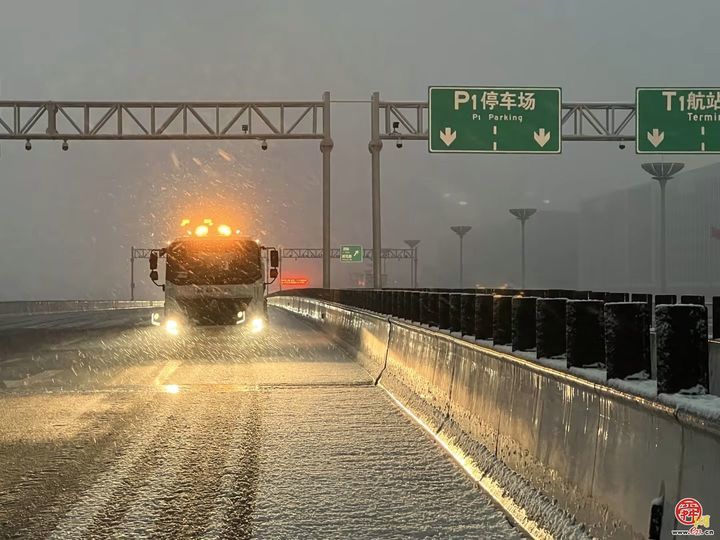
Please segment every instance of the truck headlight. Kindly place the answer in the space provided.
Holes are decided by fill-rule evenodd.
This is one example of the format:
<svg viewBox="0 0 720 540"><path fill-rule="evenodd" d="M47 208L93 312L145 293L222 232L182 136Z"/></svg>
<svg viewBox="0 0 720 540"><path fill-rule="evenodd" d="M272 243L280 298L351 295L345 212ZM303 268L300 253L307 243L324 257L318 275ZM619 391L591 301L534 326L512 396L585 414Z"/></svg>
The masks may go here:
<svg viewBox="0 0 720 540"><path fill-rule="evenodd" d="M264 328L265 324L263 319L259 317L253 319L251 323L251 327L252 331L256 333L261 332Z"/></svg>
<svg viewBox="0 0 720 540"><path fill-rule="evenodd" d="M173 319L170 319L166 321L165 326L166 331L171 335L178 335L179 331L179 324L177 320Z"/></svg>

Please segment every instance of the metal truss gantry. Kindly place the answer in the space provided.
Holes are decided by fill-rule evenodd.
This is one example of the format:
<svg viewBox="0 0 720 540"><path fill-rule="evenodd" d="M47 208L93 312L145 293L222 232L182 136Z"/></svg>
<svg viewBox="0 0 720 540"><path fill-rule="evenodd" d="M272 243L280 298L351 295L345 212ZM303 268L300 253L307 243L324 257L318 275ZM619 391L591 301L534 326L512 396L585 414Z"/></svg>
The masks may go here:
<svg viewBox="0 0 720 540"><path fill-rule="evenodd" d="M321 124L326 101L238 102L153 102L129 101L125 102L35 101L0 101L0 139L122 140L170 140L315 139L322 140L325 136Z"/></svg>
<svg viewBox="0 0 720 540"><path fill-rule="evenodd" d="M323 248L280 248L281 258L296 259L311 259L323 257ZM408 248L383 248L381 254L381 259L414 259L413 250ZM331 248L330 255L330 259L340 259L340 248ZM373 251L364 251L364 258L371 260L373 259Z"/></svg>
<svg viewBox="0 0 720 540"><path fill-rule="evenodd" d="M322 101L260 101L238 102L129 101L0 101L0 140L27 140L26 148L31 149L31 140L64 140L63 149L69 140L319 140L322 156L323 246L328 254L330 250L330 157L333 146L330 116L330 93L325 91ZM330 257L323 257L323 287L330 287Z"/></svg>
<svg viewBox="0 0 720 540"><path fill-rule="evenodd" d="M381 228L380 175L380 154L384 140L395 141L399 148L405 140L428 140L428 101L381 101L379 92L374 92L371 97L371 137L368 147L371 154L373 255L373 286L379 289L381 281L380 253L382 249ZM635 141L634 131L636 108L634 103L616 103L608 102L588 103L573 102L562 104L561 121L562 139L566 141Z"/></svg>
<svg viewBox="0 0 720 540"><path fill-rule="evenodd" d="M280 271L282 275L282 261L286 259L314 259L323 257L323 248L280 248ZM411 284L413 281L412 276L413 268L417 263L417 250L410 248L382 248L380 256L381 260L396 259L394 260L409 259L411 262ZM330 259L339 259L341 250L337 247L330 250ZM374 255L372 250L364 250L364 258L373 261Z"/></svg>
<svg viewBox="0 0 720 540"><path fill-rule="evenodd" d="M165 253L163 252L162 248L141 248L131 247L131 259L149 259L150 254L154 252L158 254L158 257L164 257Z"/></svg>
<svg viewBox="0 0 720 540"><path fill-rule="evenodd" d="M573 102L562 104L561 123L563 130L562 139L566 141L635 141L634 129L635 103L587 103ZM377 94L377 114L382 117L382 128L378 118L378 135L381 140L392 140L401 142L405 140L428 140L427 121L428 102L395 102L379 101L380 94L375 93L371 102L374 106Z"/></svg>

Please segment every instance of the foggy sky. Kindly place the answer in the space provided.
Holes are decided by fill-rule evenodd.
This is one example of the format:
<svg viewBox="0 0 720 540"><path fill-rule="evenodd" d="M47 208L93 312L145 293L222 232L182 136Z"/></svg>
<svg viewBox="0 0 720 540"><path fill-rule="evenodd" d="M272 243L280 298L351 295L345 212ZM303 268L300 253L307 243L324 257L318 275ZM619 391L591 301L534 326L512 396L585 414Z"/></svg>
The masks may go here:
<svg viewBox="0 0 720 540"><path fill-rule="evenodd" d="M205 100L319 99L326 89L334 99L366 99L377 89L385 99L424 100L428 85L505 85L562 86L564 101L633 101L635 86L715 86L720 65L714 40L720 5L716 0L577 1L359 1L107 0L0 0L0 99ZM70 151L62 153L59 141L36 142L28 153L20 140L0 143L0 299L127 298L129 246L157 246L176 235L179 220L187 209L216 203L236 213L241 228L271 244L321 247L320 187L321 161L318 142L273 142L265 153L254 142L71 142ZM631 143L623 152L613 143L564 143L562 156L428 155L426 142L408 142L401 151L389 143L382 150L383 246L400 248L407 237L421 239L420 284L454 285L457 241L449 226L468 223L476 230L517 226L506 209L521 206L574 212L582 198L648 181ZM371 244L370 199L369 104L336 104L332 111L334 149L332 153L332 244ZM473 280L482 281L483 245L473 244L473 230L466 236L466 256ZM321 285L320 261L287 264L286 270L311 276L315 285ZM348 268L333 263L333 285L347 285ZM387 263L392 278L404 285L407 264ZM711 157L685 157L689 170L717 160ZM137 292L141 296L158 295L147 279ZM148 274L144 260L137 264L138 282ZM507 258L508 272L518 261Z"/></svg>

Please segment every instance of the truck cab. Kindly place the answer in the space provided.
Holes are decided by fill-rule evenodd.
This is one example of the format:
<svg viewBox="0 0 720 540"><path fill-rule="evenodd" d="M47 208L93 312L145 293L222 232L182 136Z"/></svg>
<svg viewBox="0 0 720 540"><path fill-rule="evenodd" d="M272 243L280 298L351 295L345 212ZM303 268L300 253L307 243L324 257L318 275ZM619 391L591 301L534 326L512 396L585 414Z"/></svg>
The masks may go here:
<svg viewBox="0 0 720 540"><path fill-rule="evenodd" d="M267 281L266 270L269 265L269 276L272 281L277 277L278 253L275 249L262 247L254 240L231 235L189 236L174 240L164 249L150 256L151 278L156 283L158 256L166 255L166 282L163 287L165 294L165 326L170 330L185 325L237 325L248 324L256 331L261 330L267 322L266 289L271 281Z"/></svg>

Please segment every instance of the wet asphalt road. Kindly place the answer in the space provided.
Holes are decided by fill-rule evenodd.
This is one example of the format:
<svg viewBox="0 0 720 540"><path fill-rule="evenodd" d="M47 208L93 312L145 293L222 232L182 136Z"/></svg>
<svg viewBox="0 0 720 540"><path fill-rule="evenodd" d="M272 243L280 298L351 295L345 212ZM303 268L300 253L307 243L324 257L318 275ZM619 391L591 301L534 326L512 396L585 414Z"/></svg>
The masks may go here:
<svg viewBox="0 0 720 540"><path fill-rule="evenodd" d="M0 538L438 538L516 538L518 533L491 502L426 433L397 408L383 390L373 386L370 376L344 351L303 320L279 310L271 310L271 328L258 336L235 328L196 328L172 338L156 327L29 334L0 333L4 345L0 369L0 465Z"/></svg>

